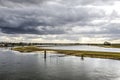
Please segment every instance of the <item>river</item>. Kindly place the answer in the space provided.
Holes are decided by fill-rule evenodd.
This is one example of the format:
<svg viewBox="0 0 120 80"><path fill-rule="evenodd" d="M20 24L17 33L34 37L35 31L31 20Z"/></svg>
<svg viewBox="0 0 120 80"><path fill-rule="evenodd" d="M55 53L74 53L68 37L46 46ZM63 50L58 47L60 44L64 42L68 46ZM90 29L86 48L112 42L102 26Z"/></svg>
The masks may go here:
<svg viewBox="0 0 120 80"><path fill-rule="evenodd" d="M62 54L55 54L55 52L49 52L47 53L47 57L48 58L44 59L44 54L41 52L23 53L18 52L16 51L12 51L8 49L4 49L0 48L0 80L120 80L120 61L118 60L107 59L93 58L89 58L87 57L83 59L80 58L82 57L70 56Z"/></svg>
<svg viewBox="0 0 120 80"><path fill-rule="evenodd" d="M93 51L106 52L115 52L120 53L120 48L108 48L97 46L83 45L78 45L74 46L52 46L44 47L43 45L43 48L48 49L53 49L66 50L74 50L87 51Z"/></svg>

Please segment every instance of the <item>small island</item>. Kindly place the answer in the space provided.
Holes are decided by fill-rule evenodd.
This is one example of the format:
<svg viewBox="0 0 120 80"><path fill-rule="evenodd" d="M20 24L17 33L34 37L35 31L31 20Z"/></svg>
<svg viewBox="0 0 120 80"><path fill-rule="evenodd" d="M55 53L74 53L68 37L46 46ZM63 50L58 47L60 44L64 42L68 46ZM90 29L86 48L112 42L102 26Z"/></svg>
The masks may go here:
<svg viewBox="0 0 120 80"><path fill-rule="evenodd" d="M48 49L50 48L46 49L47 48L44 49L43 47L33 46L18 46L20 47L15 47L11 49L16 51L23 52L28 52L43 51L55 51L57 53L63 54L76 56L85 57L101 58L112 59L120 59L120 53L118 52L108 52L94 51L89 51L75 50L67 50L53 49ZM93 46L98 46L103 47L107 48L105 47L110 48L120 48L120 45L115 44L117 45L113 44L109 45L103 44L93 44L95 45L90 44ZM71 46L73 46L72 44Z"/></svg>

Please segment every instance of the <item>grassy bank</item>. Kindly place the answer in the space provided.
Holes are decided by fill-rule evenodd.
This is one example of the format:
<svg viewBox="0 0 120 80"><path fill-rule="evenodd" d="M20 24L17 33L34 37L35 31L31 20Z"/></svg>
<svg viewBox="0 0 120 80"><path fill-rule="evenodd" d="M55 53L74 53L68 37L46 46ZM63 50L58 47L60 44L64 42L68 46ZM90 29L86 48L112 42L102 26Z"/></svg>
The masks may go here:
<svg viewBox="0 0 120 80"><path fill-rule="evenodd" d="M85 57L90 57L101 58L105 58L116 59L120 59L120 53L110 52L104 52L90 51L84 51L70 50L60 50L48 49L44 49L37 47L33 46L29 46L27 47L20 47L12 48L12 50L23 52L28 52L41 51L45 50L50 51L57 51L55 52L60 53L68 55L80 56Z"/></svg>
<svg viewBox="0 0 120 80"><path fill-rule="evenodd" d="M120 48L120 44L112 44L111 47L116 48Z"/></svg>
<svg viewBox="0 0 120 80"><path fill-rule="evenodd" d="M24 47L16 47L11 49L16 51L23 52L29 52L40 51L44 51L42 50L44 49L33 46L28 46Z"/></svg>
<svg viewBox="0 0 120 80"><path fill-rule="evenodd" d="M58 53L63 53L64 54L76 56L89 57L99 58L103 58L116 59L120 59L120 53L108 52L104 52L90 51L77 51L73 50L75 51L70 50L66 50L60 51L62 50L57 50Z"/></svg>

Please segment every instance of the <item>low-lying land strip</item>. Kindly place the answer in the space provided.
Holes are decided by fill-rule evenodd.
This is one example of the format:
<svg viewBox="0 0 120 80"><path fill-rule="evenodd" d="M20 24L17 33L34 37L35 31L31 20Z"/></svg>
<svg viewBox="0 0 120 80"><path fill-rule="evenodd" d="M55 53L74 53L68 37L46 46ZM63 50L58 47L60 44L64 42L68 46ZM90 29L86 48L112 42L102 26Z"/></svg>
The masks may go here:
<svg viewBox="0 0 120 80"><path fill-rule="evenodd" d="M29 46L25 47L20 47L12 48L12 50L23 52L28 52L41 51L45 51L43 50L50 51L56 51L58 53L69 55L79 56L84 57L90 57L101 58L105 58L116 59L120 59L120 53L112 52L106 52L92 51L86 51L72 50L62 50L56 49L58 50L54 49L45 49L34 46Z"/></svg>
<svg viewBox="0 0 120 80"><path fill-rule="evenodd" d="M103 47L110 48L120 48L120 44L113 44L109 45L99 44L90 44L90 45Z"/></svg>
<svg viewBox="0 0 120 80"><path fill-rule="evenodd" d="M39 51L43 51L44 49L34 46L28 46L24 47L16 47L11 49L17 51L22 52L30 52Z"/></svg>

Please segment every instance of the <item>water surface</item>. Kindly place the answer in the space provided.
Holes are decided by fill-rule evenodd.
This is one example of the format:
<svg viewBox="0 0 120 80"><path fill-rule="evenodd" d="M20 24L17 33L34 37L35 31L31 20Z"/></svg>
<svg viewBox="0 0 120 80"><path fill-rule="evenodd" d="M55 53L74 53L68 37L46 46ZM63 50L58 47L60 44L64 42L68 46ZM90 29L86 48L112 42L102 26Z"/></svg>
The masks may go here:
<svg viewBox="0 0 120 80"><path fill-rule="evenodd" d="M108 48L96 46L92 46L84 45L78 45L74 46L57 46L43 47L44 48L49 49L53 49L66 50L76 50L89 51L94 51L107 52L115 52L120 53L120 48Z"/></svg>
<svg viewBox="0 0 120 80"><path fill-rule="evenodd" d="M47 58L45 60L43 53L39 52L29 53L21 53L14 51L4 49L0 49L0 80L120 80L120 61L118 60L105 59L93 58L87 58L81 59L81 57L69 56L62 54L56 54L52 52L48 52L47 54Z"/></svg>

